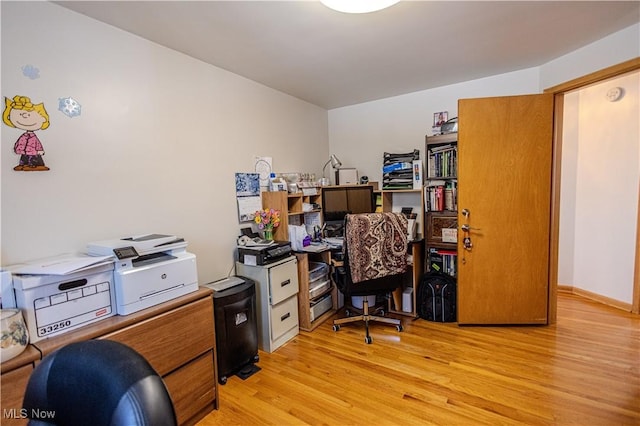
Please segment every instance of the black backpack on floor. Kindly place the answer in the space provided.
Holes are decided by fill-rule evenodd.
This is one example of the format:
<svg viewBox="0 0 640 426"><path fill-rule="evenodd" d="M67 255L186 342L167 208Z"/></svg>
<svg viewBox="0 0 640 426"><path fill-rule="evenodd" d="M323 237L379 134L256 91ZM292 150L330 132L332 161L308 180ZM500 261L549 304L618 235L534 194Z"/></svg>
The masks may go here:
<svg viewBox="0 0 640 426"><path fill-rule="evenodd" d="M417 312L419 317L430 321L443 322L456 322L457 318L456 311L456 283L455 278L447 274L436 272L428 272L422 278L418 289L417 300Z"/></svg>

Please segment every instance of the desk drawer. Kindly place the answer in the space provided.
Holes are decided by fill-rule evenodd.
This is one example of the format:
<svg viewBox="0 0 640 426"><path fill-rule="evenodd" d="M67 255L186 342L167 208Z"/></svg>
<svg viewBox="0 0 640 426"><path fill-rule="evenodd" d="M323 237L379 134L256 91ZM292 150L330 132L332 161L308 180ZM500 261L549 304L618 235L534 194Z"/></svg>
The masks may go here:
<svg viewBox="0 0 640 426"><path fill-rule="evenodd" d="M297 326L298 324L298 306L297 297L293 296L279 304L271 307L272 335L272 340L276 340L288 331Z"/></svg>
<svg viewBox="0 0 640 426"><path fill-rule="evenodd" d="M215 386L211 386L215 381L214 373L213 354L211 350L192 362L173 372L163 378L173 402L178 419L178 424L183 425L202 410L213 410L216 396Z"/></svg>
<svg viewBox="0 0 640 426"><path fill-rule="evenodd" d="M270 276L269 283L270 287L271 305L275 305L297 293L298 291L297 262L295 258L292 260L276 266L270 269Z"/></svg>
<svg viewBox="0 0 640 426"><path fill-rule="evenodd" d="M169 372L185 364L214 347L213 299L209 297L167 312L160 315L101 337L101 338L118 341L131 347L145 357L157 372L161 375L165 375Z"/></svg>
<svg viewBox="0 0 640 426"><path fill-rule="evenodd" d="M21 410L23 405L23 398L27 385L30 376L33 371L33 366L30 364L2 374L2 390L1 397L2 419L1 424L4 426L23 425L27 425L27 419L23 417Z"/></svg>

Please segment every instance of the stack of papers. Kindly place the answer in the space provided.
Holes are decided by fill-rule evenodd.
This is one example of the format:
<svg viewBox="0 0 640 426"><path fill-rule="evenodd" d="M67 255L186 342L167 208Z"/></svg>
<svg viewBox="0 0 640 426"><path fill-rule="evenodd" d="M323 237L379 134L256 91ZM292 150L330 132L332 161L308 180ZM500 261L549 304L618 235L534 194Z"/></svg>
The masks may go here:
<svg viewBox="0 0 640 426"><path fill-rule="evenodd" d="M275 244L275 240L267 240L258 238L254 238L249 241L246 242L245 246L248 247L267 247L272 245Z"/></svg>
<svg viewBox="0 0 640 426"><path fill-rule="evenodd" d="M344 238L340 237L328 237L323 239L323 242L328 245L330 249L342 248Z"/></svg>
<svg viewBox="0 0 640 426"><path fill-rule="evenodd" d="M15 268L11 267L11 272L15 274L48 275L67 275L85 270L105 264L112 263L114 258L113 256L92 256L81 254L65 254L57 256L38 260L25 264L19 265L15 265Z"/></svg>
<svg viewBox="0 0 640 426"><path fill-rule="evenodd" d="M330 246L326 244L318 243L311 243L310 245L302 247L301 251L306 252L321 252L330 249Z"/></svg>

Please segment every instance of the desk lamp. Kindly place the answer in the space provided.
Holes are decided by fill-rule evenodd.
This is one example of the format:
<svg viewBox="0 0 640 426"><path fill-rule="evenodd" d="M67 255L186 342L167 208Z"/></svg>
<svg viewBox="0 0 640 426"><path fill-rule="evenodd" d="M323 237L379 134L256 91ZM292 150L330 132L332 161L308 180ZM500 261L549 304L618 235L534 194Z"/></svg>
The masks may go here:
<svg viewBox="0 0 640 426"><path fill-rule="evenodd" d="M321 183L322 186L328 186L331 180L325 177L325 172L327 165L331 164L333 169L339 169L342 165L341 161L333 154L332 154L329 159L325 164L323 168L323 177Z"/></svg>

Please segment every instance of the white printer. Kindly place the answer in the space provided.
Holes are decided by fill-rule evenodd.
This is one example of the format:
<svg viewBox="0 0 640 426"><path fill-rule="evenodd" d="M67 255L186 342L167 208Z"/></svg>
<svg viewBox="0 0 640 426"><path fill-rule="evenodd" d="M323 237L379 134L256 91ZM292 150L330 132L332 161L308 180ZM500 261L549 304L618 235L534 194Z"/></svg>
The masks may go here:
<svg viewBox="0 0 640 426"><path fill-rule="evenodd" d="M187 242L183 239L172 235L158 234L146 234L121 239L92 242L87 245L88 254L96 256L116 255L115 263L114 278L116 302L116 312L120 315L127 315L198 290L196 256L186 251Z"/></svg>

